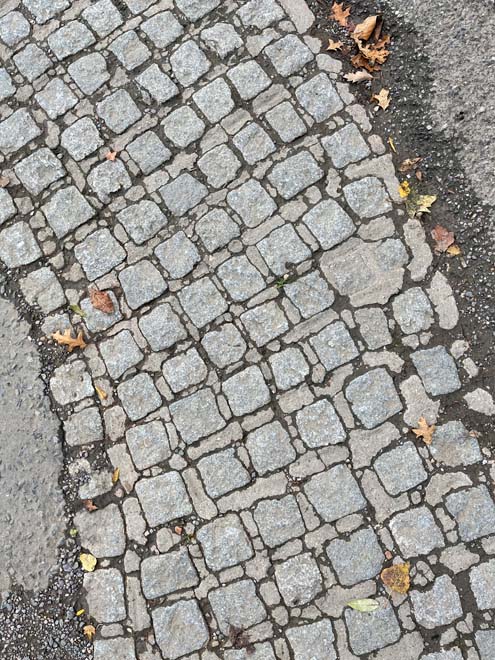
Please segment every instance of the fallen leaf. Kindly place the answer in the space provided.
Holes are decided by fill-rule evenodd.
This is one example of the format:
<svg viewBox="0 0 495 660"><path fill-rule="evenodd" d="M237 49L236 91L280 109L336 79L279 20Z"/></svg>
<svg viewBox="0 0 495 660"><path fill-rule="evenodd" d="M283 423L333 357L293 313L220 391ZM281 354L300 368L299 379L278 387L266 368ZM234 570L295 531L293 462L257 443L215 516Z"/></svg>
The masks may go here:
<svg viewBox="0 0 495 660"><path fill-rule="evenodd" d="M331 39L329 39L328 46L326 50L329 51L336 51L341 49L343 45L344 44L340 41L334 41Z"/></svg>
<svg viewBox="0 0 495 660"><path fill-rule="evenodd" d="M330 17L332 19L339 23L343 27L348 27L348 20L350 13L350 7L343 9L343 3L339 3L333 2L332 9Z"/></svg>
<svg viewBox="0 0 495 660"><path fill-rule="evenodd" d="M407 181L403 181L399 186L399 189L398 189L400 197L404 199L408 197L411 193L411 189L410 185Z"/></svg>
<svg viewBox="0 0 495 660"><path fill-rule="evenodd" d="M174 532L178 535L182 535L183 528L179 526L175 526L174 528Z"/></svg>
<svg viewBox="0 0 495 660"><path fill-rule="evenodd" d="M353 39L368 40L374 31L377 23L378 16L374 15L367 18L361 23L357 24L352 34Z"/></svg>
<svg viewBox="0 0 495 660"><path fill-rule="evenodd" d="M241 628L231 625L230 624L228 635L233 647L236 649L245 649L248 656L254 653L255 649L250 641L247 633Z"/></svg>
<svg viewBox="0 0 495 660"><path fill-rule="evenodd" d="M422 160L422 157L415 157L417 158L409 159L411 158L406 159L400 164L399 169L400 172L407 172L415 168L418 163Z"/></svg>
<svg viewBox="0 0 495 660"><path fill-rule="evenodd" d="M410 578L409 574L410 562L405 563L398 563L382 570L380 577L385 586L386 586L391 590L401 594L406 594L410 587Z"/></svg>
<svg viewBox="0 0 495 660"><path fill-rule="evenodd" d="M433 434L437 426L433 425L429 426L425 418L420 416L418 423L418 428L411 429L416 437L421 437L426 445L431 445L433 437Z"/></svg>
<svg viewBox="0 0 495 660"><path fill-rule="evenodd" d="M90 302L94 308L107 314L113 313L114 309L114 305L110 297L108 292L103 291L99 291L98 289L93 288L89 290Z"/></svg>
<svg viewBox="0 0 495 660"><path fill-rule="evenodd" d="M69 306L69 309L83 318L86 316L82 309L76 304L73 304Z"/></svg>
<svg viewBox="0 0 495 660"><path fill-rule="evenodd" d="M100 400L106 400L108 397L107 393L104 390L97 386L95 386L95 390Z"/></svg>
<svg viewBox="0 0 495 660"><path fill-rule="evenodd" d="M377 100L378 106L384 110L385 110L390 106L389 90L382 88L379 93L372 96L372 99Z"/></svg>
<svg viewBox="0 0 495 660"><path fill-rule="evenodd" d="M461 253L461 249L458 245L454 244L455 245L451 245L446 251L450 256L459 256Z"/></svg>
<svg viewBox="0 0 495 660"><path fill-rule="evenodd" d="M87 511L91 512L98 509L98 507L94 504L93 500L89 499L85 499L84 501L83 499L83 504Z"/></svg>
<svg viewBox="0 0 495 660"><path fill-rule="evenodd" d="M114 484L118 482L120 475L120 468L118 467L113 471L112 476L112 483Z"/></svg>
<svg viewBox="0 0 495 660"><path fill-rule="evenodd" d="M115 151L108 151L105 156L106 160L111 161L111 162L115 161L117 156L117 152Z"/></svg>
<svg viewBox="0 0 495 660"><path fill-rule="evenodd" d="M69 530L69 534L71 538L75 538L77 536L78 532L79 531L75 528L73 528Z"/></svg>
<svg viewBox="0 0 495 660"><path fill-rule="evenodd" d="M435 242L435 252L440 253L446 252L449 247L453 245L455 240L454 233L448 230L444 227L438 224L431 230L431 235Z"/></svg>
<svg viewBox="0 0 495 660"><path fill-rule="evenodd" d="M418 170L415 171L415 175L417 180L420 181L422 181L423 177L423 175L422 171L418 169Z"/></svg>
<svg viewBox="0 0 495 660"><path fill-rule="evenodd" d="M374 599L368 598L364 598L362 599L354 599L348 602L347 606L352 607L351 608L360 612L372 612L377 610L380 606L378 602Z"/></svg>
<svg viewBox="0 0 495 660"><path fill-rule="evenodd" d="M81 610L76 611L76 616L82 616L85 612L85 610L83 609L79 609Z"/></svg>
<svg viewBox="0 0 495 660"><path fill-rule="evenodd" d="M84 340L83 335L80 330L76 338L72 337L71 329L66 329L63 334L58 331L50 336L59 344L67 346L70 353L76 348L84 349L87 345Z"/></svg>
<svg viewBox="0 0 495 660"><path fill-rule="evenodd" d="M410 218L414 218L424 213L430 213L430 209L433 204L438 198L434 195L421 195L414 193L409 196L406 202L406 207L408 214Z"/></svg>
<svg viewBox="0 0 495 660"><path fill-rule="evenodd" d="M90 624L88 624L83 627L83 633L89 641L92 641L95 635L96 631L95 627Z"/></svg>
<svg viewBox="0 0 495 660"><path fill-rule="evenodd" d="M352 83L356 83L373 80L373 76L368 72L363 70L355 72L346 74L343 76L345 80Z"/></svg>
<svg viewBox="0 0 495 660"><path fill-rule="evenodd" d="M10 179L6 176L0 176L0 188L4 188L7 187L10 182Z"/></svg>
<svg viewBox="0 0 495 660"><path fill-rule="evenodd" d="M97 563L97 559L93 555L89 553L82 553L79 557L83 570L87 572L93 572L95 568Z"/></svg>
<svg viewBox="0 0 495 660"><path fill-rule="evenodd" d="M384 554L385 554L386 559L391 560L393 556L392 554L393 553L388 550L386 550Z"/></svg>
<svg viewBox="0 0 495 660"><path fill-rule="evenodd" d="M397 153L397 151L394 140L393 139L390 135L387 141L391 148L394 153Z"/></svg>

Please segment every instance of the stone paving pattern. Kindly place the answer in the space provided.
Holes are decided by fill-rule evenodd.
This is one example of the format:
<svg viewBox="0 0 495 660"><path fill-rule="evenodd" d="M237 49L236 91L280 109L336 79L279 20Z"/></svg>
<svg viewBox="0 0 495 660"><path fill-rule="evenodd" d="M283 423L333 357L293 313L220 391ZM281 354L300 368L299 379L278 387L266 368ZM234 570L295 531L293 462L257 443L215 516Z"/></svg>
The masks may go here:
<svg viewBox="0 0 495 660"><path fill-rule="evenodd" d="M405 216L391 158L340 74L340 64L323 51L319 40L305 35L308 13L304 4L283 0L289 14L274 0L96 0L12 0L0 9L0 163L11 184L0 190L0 261L19 276L22 295L44 314L43 333L85 326L90 345L54 371L49 391L63 420L70 475L79 483L79 498L94 498L99 510L89 513L80 505L74 521L83 548L98 558L98 568L84 577L84 606L97 627L94 660L214 659L237 660L353 660L492 660L495 656L495 539L494 466L473 432L448 411L470 408L485 416L495 412L489 392L468 385L477 368L456 328L459 316L448 280L437 271L420 222ZM378 574L392 559L411 561L412 588L408 596L387 595ZM87 287L109 291L115 307L111 315L92 309ZM429 448L408 431L422 416L439 427ZM381 608L366 615L345 606L351 598L377 596ZM80 306L84 319L68 311L69 304ZM104 159L109 150L118 152L115 161ZM119 482L112 484L112 471L119 467ZM100 401L95 385L109 396Z"/></svg>

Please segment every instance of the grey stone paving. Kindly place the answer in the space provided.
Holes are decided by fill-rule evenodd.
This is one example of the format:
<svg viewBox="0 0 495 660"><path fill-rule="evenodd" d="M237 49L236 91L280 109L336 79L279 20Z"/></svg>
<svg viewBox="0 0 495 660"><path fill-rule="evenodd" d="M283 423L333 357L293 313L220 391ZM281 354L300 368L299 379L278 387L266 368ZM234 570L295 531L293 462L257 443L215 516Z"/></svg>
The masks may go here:
<svg viewBox="0 0 495 660"><path fill-rule="evenodd" d="M48 388L63 422L70 474L80 499L94 498L98 509L89 513L79 502L74 522L82 548L98 559L96 571L86 574L81 604L96 628L95 660L215 660L356 660L494 660L495 516L493 460L469 422L458 419L470 409L486 419L495 414L492 393L469 382L477 370L458 324L459 316L448 280L436 269L420 223L408 220L398 198L391 157L339 73L340 66L314 37L298 32L306 5L289 0L97 0L12 0L0 13L0 164L10 183L0 190L0 261L18 277L25 300L43 315L43 328L84 330L88 347L54 370ZM378 577L383 568L398 560L410 561L411 590L408 596L390 595ZM422 416L437 427L429 447L410 432ZM108 292L114 308L108 314L91 306L89 287ZM377 612L353 611L346 603L360 597L377 597Z"/></svg>

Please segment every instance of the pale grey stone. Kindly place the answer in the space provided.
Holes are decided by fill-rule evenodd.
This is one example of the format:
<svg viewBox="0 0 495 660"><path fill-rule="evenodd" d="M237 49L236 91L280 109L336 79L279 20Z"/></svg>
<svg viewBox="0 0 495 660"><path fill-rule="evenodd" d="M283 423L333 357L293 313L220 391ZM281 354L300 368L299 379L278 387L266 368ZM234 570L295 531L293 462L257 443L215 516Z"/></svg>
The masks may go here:
<svg viewBox="0 0 495 660"><path fill-rule="evenodd" d="M301 514L294 495L288 495L280 499L276 499L264 500L258 503L253 513L254 518L264 542L269 548L274 548L285 543L290 540L303 535L306 530Z"/></svg>
<svg viewBox="0 0 495 660"><path fill-rule="evenodd" d="M207 276L183 288L178 295L182 307L196 327L201 328L208 324L226 311L228 307L228 304L213 283Z"/></svg>
<svg viewBox="0 0 495 660"><path fill-rule="evenodd" d="M179 317L173 310L169 304L162 304L157 306L149 313L141 317L139 321L139 326L141 331L150 345L153 351L160 351L169 348L178 342L186 338L187 333Z"/></svg>
<svg viewBox="0 0 495 660"><path fill-rule="evenodd" d="M171 11L166 11L156 14L141 24L140 28L154 44L158 49L163 49L170 45L180 37L183 33L184 29Z"/></svg>
<svg viewBox="0 0 495 660"><path fill-rule="evenodd" d="M61 138L61 144L76 161L84 159L104 144L99 132L92 119L88 117L84 117L75 122L63 131Z"/></svg>
<svg viewBox="0 0 495 660"><path fill-rule="evenodd" d="M176 279L182 278L189 273L200 260L200 256L194 244L187 237L183 231L179 231L170 238L157 246L155 253L161 264L171 278Z"/></svg>
<svg viewBox="0 0 495 660"><path fill-rule="evenodd" d="M268 179L272 185L276 188L278 193L286 200L289 200L324 177L324 173L313 156L309 151L302 151L277 163L268 175Z"/></svg>
<svg viewBox="0 0 495 660"><path fill-rule="evenodd" d="M391 377L384 368L376 368L352 380L345 390L345 394L351 405L353 411L366 428L374 428L402 410L402 405Z"/></svg>
<svg viewBox="0 0 495 660"><path fill-rule="evenodd" d="M304 381L309 374L310 370L302 352L296 348L288 348L273 355L268 359L274 376L277 387L282 390L286 390L294 387Z"/></svg>
<svg viewBox="0 0 495 660"><path fill-rule="evenodd" d="M427 392L434 396L444 395L460 389L461 385L454 360L443 346L437 346L433 348L421 350L412 353L411 358Z"/></svg>
<svg viewBox="0 0 495 660"><path fill-rule="evenodd" d="M14 95L16 90L11 77L8 72L4 68L0 68L0 102Z"/></svg>
<svg viewBox="0 0 495 660"><path fill-rule="evenodd" d="M332 404L326 399L321 399L299 410L296 415L296 421L300 436L303 441L309 448L313 448L342 443L346 437L346 433L338 416Z"/></svg>
<svg viewBox="0 0 495 660"><path fill-rule="evenodd" d="M166 524L173 520L182 518L193 513L193 509L191 504L182 478L178 472L169 471L165 473L155 477L141 479L136 483L135 490L147 521L151 527Z"/></svg>
<svg viewBox="0 0 495 660"><path fill-rule="evenodd" d="M109 129L115 133L120 134L141 118L142 114L138 107L128 92L123 89L118 90L107 96L100 102L96 104L96 111L98 116L102 118Z"/></svg>
<svg viewBox="0 0 495 660"><path fill-rule="evenodd" d="M182 86L187 87L193 84L209 70L211 65L207 57L194 41L190 40L185 42L174 52L170 58L170 62L172 69L174 75Z"/></svg>
<svg viewBox="0 0 495 660"><path fill-rule="evenodd" d="M241 167L241 163L231 149L225 145L220 145L208 151L198 160L197 164L202 173L207 177L207 181L210 186L217 188L222 188L231 181L235 179L238 171Z"/></svg>
<svg viewBox="0 0 495 660"><path fill-rule="evenodd" d="M192 97L194 102L205 116L212 124L216 124L224 117L232 111L234 107L234 102L229 87L222 78L216 78L213 82L209 83L197 91Z"/></svg>
<svg viewBox="0 0 495 660"><path fill-rule="evenodd" d="M259 428L248 434L246 441L246 447L251 459L252 464L257 473L261 475L277 470L289 464L297 457L287 432L278 421L274 421Z"/></svg>
<svg viewBox="0 0 495 660"><path fill-rule="evenodd" d="M380 479L388 492L394 496L411 489L414 488L426 480L428 476L420 456L417 451L413 442L408 441L382 454L374 461L374 468Z"/></svg>
<svg viewBox="0 0 495 660"><path fill-rule="evenodd" d="M302 240L291 224L287 224L276 229L258 243L257 248L265 261L274 274L279 275L284 275L292 264L297 264L307 259L311 256L311 250Z"/></svg>
<svg viewBox="0 0 495 660"><path fill-rule="evenodd" d="M44 147L39 149L16 164L14 171L27 190L34 195L38 195L54 182L63 177L65 173L65 169L62 164L49 148Z"/></svg>
<svg viewBox="0 0 495 660"><path fill-rule="evenodd" d="M458 525L459 534L462 540L468 542L495 533L495 505L486 485L481 485L476 487L460 490L446 496L445 500L448 511L455 519Z"/></svg>
<svg viewBox="0 0 495 660"><path fill-rule="evenodd" d="M127 146L127 150L131 157L138 165L141 170L145 175L149 174L158 167L171 158L171 152L164 145L155 133L151 131L147 131L134 140Z"/></svg>
<svg viewBox="0 0 495 660"><path fill-rule="evenodd" d="M151 412L159 408L162 403L161 397L150 375L146 373L139 373L139 374L125 381L118 386L117 391L119 397L127 415L132 421L136 421L144 417Z"/></svg>
<svg viewBox="0 0 495 660"><path fill-rule="evenodd" d="M448 650L443 650L437 653L433 653L421 656L421 660L464 660L460 650L457 648L452 648ZM484 658L481 659L484 660Z"/></svg>
<svg viewBox="0 0 495 660"><path fill-rule="evenodd" d="M176 591L196 586L199 582L199 577L186 548L182 548L177 551L146 558L141 563L141 581L144 595L146 599L153 599L168 595Z"/></svg>
<svg viewBox="0 0 495 660"><path fill-rule="evenodd" d="M33 233L29 226L26 222L19 222L0 231L0 260L3 261L7 268L17 268L32 263L41 257L42 253Z"/></svg>
<svg viewBox="0 0 495 660"><path fill-rule="evenodd" d="M205 129L205 124L189 106L182 106L168 115L162 122L162 126L166 137L174 143L177 147L184 148L202 136Z"/></svg>
<svg viewBox="0 0 495 660"><path fill-rule="evenodd" d="M248 414L269 403L270 399L270 392L259 367L253 365L235 374L222 383L222 389L227 399L232 412L236 416L240 416Z"/></svg>
<svg viewBox="0 0 495 660"><path fill-rule="evenodd" d="M224 653L225 660L276 660L271 644L268 642L251 645L248 649L244 648L237 650L226 650Z"/></svg>
<svg viewBox="0 0 495 660"><path fill-rule="evenodd" d="M220 22L206 29L201 32L201 38L207 47L214 51L217 55L223 59L227 57L235 51L243 46L243 41L231 24Z"/></svg>
<svg viewBox="0 0 495 660"><path fill-rule="evenodd" d="M217 208L212 210L202 217L196 224L195 230L207 250L212 252L227 245L232 239L240 236L240 230L238 226L223 209Z"/></svg>
<svg viewBox="0 0 495 660"><path fill-rule="evenodd" d="M493 559L472 568L469 574L470 585L478 607L481 610L493 609L495 606L495 559Z"/></svg>
<svg viewBox="0 0 495 660"><path fill-rule="evenodd" d="M29 273L25 278L20 281L21 290L27 302L31 305L38 305L43 312L47 314L62 306L66 301L64 292L56 276L49 267L43 267Z"/></svg>
<svg viewBox="0 0 495 660"><path fill-rule="evenodd" d="M54 370L53 374L50 380L50 388L55 399L62 406L79 401L87 397L91 397L95 394L91 378L82 360L76 360L62 365Z"/></svg>
<svg viewBox="0 0 495 660"><path fill-rule="evenodd" d="M297 607L312 601L322 589L322 577L315 560L310 553L306 553L291 558L280 564L275 564L275 579L279 590L283 599L287 606L292 607Z"/></svg>
<svg viewBox="0 0 495 660"><path fill-rule="evenodd" d="M108 660L113 658L121 660L136 660L135 649L133 639L129 638L117 637L119 638L105 639L99 639L94 641L94 660Z"/></svg>
<svg viewBox="0 0 495 660"><path fill-rule="evenodd" d="M413 287L395 298L392 303L393 312L396 320L405 334L412 334L428 330L434 321L433 312L429 301L426 295L422 289L418 287Z"/></svg>
<svg viewBox="0 0 495 660"><path fill-rule="evenodd" d="M109 313L103 312L93 307L89 298L86 298L80 302L80 306L84 314L85 314L84 321L87 327L90 332L103 332L115 324L122 319L122 314L120 310L118 302L113 291L107 291L113 305L113 312Z"/></svg>
<svg viewBox="0 0 495 660"><path fill-rule="evenodd" d="M268 218L273 214L277 207L274 201L261 185L255 179L250 179L239 187L229 192L227 196L227 202L232 209L239 215L244 223L249 227L255 227Z"/></svg>
<svg viewBox="0 0 495 660"><path fill-rule="evenodd" d="M36 138L41 134L41 130L32 118L28 111L24 109L19 109L2 122L0 122L0 151L6 155L17 151L29 142Z"/></svg>
<svg viewBox="0 0 495 660"><path fill-rule="evenodd" d="M250 337L257 346L262 346L268 343L273 339L285 333L289 328L287 320L283 312L274 300L270 302L259 306L249 310L241 315L241 320Z"/></svg>
<svg viewBox="0 0 495 660"><path fill-rule="evenodd" d="M238 330L233 324L228 323L219 327L219 330L214 330L206 334L201 341L202 345L209 357L218 367L223 368L240 360L246 351L247 347L246 343Z"/></svg>
<svg viewBox="0 0 495 660"><path fill-rule="evenodd" d="M294 660L337 660L337 656L334 648L334 635L331 622L328 618L313 623L304 625L300 625L287 629L286 636L292 649Z"/></svg>
<svg viewBox="0 0 495 660"><path fill-rule="evenodd" d="M82 12L82 16L89 24L92 29L97 33L100 38L104 38L123 23L122 16L111 0L100 0L93 3Z"/></svg>
<svg viewBox="0 0 495 660"><path fill-rule="evenodd" d="M74 526L78 531L78 537L80 540L81 546L98 559L107 558L119 557L125 552L126 542L123 519L117 504L110 504L106 506L90 513L84 510L77 513L74 518Z"/></svg>
<svg viewBox="0 0 495 660"><path fill-rule="evenodd" d="M304 486L304 491L317 512L326 522L332 522L352 513L359 511L368 505L362 495L357 482L348 467L344 464L340 464L312 477Z"/></svg>
<svg viewBox="0 0 495 660"><path fill-rule="evenodd" d="M291 142L305 134L308 131L306 125L289 101L285 101L266 113L265 118L273 129L284 142Z"/></svg>
<svg viewBox="0 0 495 660"><path fill-rule="evenodd" d="M359 309L354 312L355 319L360 327L360 332L369 349L374 350L384 347L392 342L392 337L388 326L387 319L382 309L378 308L366 308L364 309Z"/></svg>
<svg viewBox="0 0 495 660"><path fill-rule="evenodd" d="M149 260L143 260L135 264L126 268L120 272L119 278L127 303L132 310L136 309L162 295L168 288L167 284L158 270Z"/></svg>
<svg viewBox="0 0 495 660"><path fill-rule="evenodd" d="M341 321L337 321L327 326L316 335L310 339L310 343L326 370L330 371L350 361L359 356L359 352L345 324Z"/></svg>
<svg viewBox="0 0 495 660"><path fill-rule="evenodd" d="M129 428L126 433L126 441L130 451L134 464L138 470L144 470L160 463L170 458L171 454L166 430L162 422L157 419L148 423L139 425L135 425Z"/></svg>
<svg viewBox="0 0 495 660"><path fill-rule="evenodd" d="M278 73L284 77L288 77L300 71L303 67L314 59L314 56L310 49L303 43L299 37L293 34L289 34L266 47L263 52L269 59L271 63Z"/></svg>
<svg viewBox="0 0 495 660"><path fill-rule="evenodd" d="M243 465L236 456L233 448L229 448L222 451L210 454L200 459L197 465L205 486L206 491L210 497L217 498L231 491L246 485L250 480L249 474Z"/></svg>
<svg viewBox="0 0 495 660"><path fill-rule="evenodd" d="M220 629L224 634L228 634L231 626L244 630L263 621L266 617L266 609L256 593L254 581L247 579L210 591L208 595L208 599Z"/></svg>
<svg viewBox="0 0 495 660"><path fill-rule="evenodd" d="M132 334L129 330L122 330L122 331L108 339L100 343L99 349L108 371L111 378L115 380L119 378L129 369L133 367L141 361L144 356L135 341Z"/></svg>
<svg viewBox="0 0 495 660"><path fill-rule="evenodd" d="M318 241L322 249L327 250L344 241L352 235L356 230L354 223L348 215L335 200L327 199L314 206L310 211L303 216L302 221L308 228Z"/></svg>
<svg viewBox="0 0 495 660"><path fill-rule="evenodd" d="M326 549L326 553L338 577L339 582L345 586L351 586L360 582L376 577L383 567L384 555L376 535L371 526L354 532L346 539L336 539L330 542Z"/></svg>
<svg viewBox="0 0 495 660"><path fill-rule="evenodd" d="M113 162L109 161L100 164L91 170L88 179L88 183L97 195L101 202L106 204L110 202L112 194L131 187L131 180L123 163L119 160Z"/></svg>
<svg viewBox="0 0 495 660"><path fill-rule="evenodd" d="M415 590L411 590L410 595L413 607L414 616L418 624L427 629L434 629L438 627L447 625L463 616L463 612L458 592L450 577L443 575L435 580L431 587L422 592Z"/></svg>
<svg viewBox="0 0 495 660"><path fill-rule="evenodd" d="M271 81L269 77L257 62L252 60L239 64L228 71L227 76L234 85L241 98L246 101L252 99L271 85Z"/></svg>
<svg viewBox="0 0 495 660"><path fill-rule="evenodd" d="M155 0L124 0L127 6L133 15L137 15L141 14L147 10L153 3L154 5Z"/></svg>
<svg viewBox="0 0 495 660"><path fill-rule="evenodd" d="M181 216L201 202L208 193L207 188L187 172L182 174L172 181L159 189L159 192L167 207L174 216Z"/></svg>
<svg viewBox="0 0 495 660"><path fill-rule="evenodd" d="M0 19L0 38L7 46L12 47L16 46L22 40L29 35L30 29L29 23L19 11L11 11Z"/></svg>
<svg viewBox="0 0 495 660"><path fill-rule="evenodd" d="M89 29L83 23L74 20L64 25L48 37L48 44L51 49L59 60L64 59L82 50L95 43L95 38Z"/></svg>
<svg viewBox="0 0 495 660"><path fill-rule="evenodd" d="M168 224L168 220L159 207L155 202L148 200L143 200L136 204L128 206L117 214L117 218L135 243L141 245L151 238Z"/></svg>
<svg viewBox="0 0 495 660"><path fill-rule="evenodd" d="M343 189L346 201L359 218L371 218L388 212L392 210L392 205L389 197L381 181L375 177L367 177L347 184Z"/></svg>
<svg viewBox="0 0 495 660"><path fill-rule="evenodd" d="M126 252L113 236L108 229L99 229L87 237L84 241L78 244L74 249L74 253L77 259L82 266L88 279L92 281L109 272L126 258Z"/></svg>
<svg viewBox="0 0 495 660"><path fill-rule="evenodd" d="M127 70L131 71L140 66L150 58L151 52L143 42L139 38L137 34L133 29L125 32L112 41L108 47L111 52L115 55L120 62Z"/></svg>
<svg viewBox="0 0 495 660"><path fill-rule="evenodd" d="M92 53L78 59L70 65L67 70L70 75L84 94L89 95L93 94L97 90L111 77L107 70L105 58L99 53Z"/></svg>
<svg viewBox="0 0 495 660"><path fill-rule="evenodd" d="M355 124L349 124L322 139L322 144L330 158L334 167L339 168L346 167L349 163L353 163L361 160L370 154L370 150Z"/></svg>
<svg viewBox="0 0 495 660"><path fill-rule="evenodd" d="M195 535L201 547L207 566L213 571L217 571L240 564L253 556L253 549L249 538L238 516L234 514L228 514L200 528Z"/></svg>
<svg viewBox="0 0 495 660"><path fill-rule="evenodd" d="M184 353L173 357L169 359L163 364L162 369L165 379L173 392L176 393L188 388L193 385L199 383L206 378L208 371L206 365L195 348L193 347Z"/></svg>
<svg viewBox="0 0 495 660"><path fill-rule="evenodd" d="M201 438L211 434L219 430L225 426L225 421L221 416L213 392L209 389L203 389L189 396L175 402L170 405L170 411L173 421L183 440L187 445L192 444Z"/></svg>
<svg viewBox="0 0 495 660"><path fill-rule="evenodd" d="M393 517L389 523L392 534L400 550L402 556L406 558L422 555L427 555L437 548L441 548L445 545L442 533L429 509L424 506L420 506L400 513Z"/></svg>
<svg viewBox="0 0 495 660"><path fill-rule="evenodd" d="M200 609L196 600L182 600L166 607L160 607L152 611L153 626L157 643L163 653L163 657L172 660L201 649L209 640L208 629Z"/></svg>
<svg viewBox="0 0 495 660"><path fill-rule="evenodd" d="M482 660L492 660L495 656L495 630L491 629L486 630L478 630L475 635L476 644ZM463 660L460 651L458 658L452 658L452 660ZM433 658L430 660L437 660Z"/></svg>
<svg viewBox="0 0 495 660"><path fill-rule="evenodd" d="M54 232L57 238L62 238L95 216L95 211L75 186L68 186L70 187L58 190L41 209Z"/></svg>
<svg viewBox="0 0 495 660"><path fill-rule="evenodd" d="M230 297L235 301L241 302L250 298L265 288L265 282L259 271L253 266L246 256L233 257L224 263L217 269L217 274Z"/></svg>
<svg viewBox="0 0 495 660"><path fill-rule="evenodd" d="M241 153L245 161L250 165L255 165L258 161L266 159L276 148L274 143L264 129L255 122L251 122L233 137L233 143Z"/></svg>
<svg viewBox="0 0 495 660"><path fill-rule="evenodd" d="M54 119L64 114L70 109L75 106L78 101L77 97L73 94L69 87L59 78L56 78L51 80L43 89L35 95L35 99L47 114L49 118Z"/></svg>
<svg viewBox="0 0 495 660"><path fill-rule="evenodd" d="M160 104L165 103L179 94L179 89L172 79L159 68L157 64L153 64L137 76L136 80L140 86L148 92L153 100Z"/></svg>
<svg viewBox="0 0 495 660"><path fill-rule="evenodd" d="M283 291L298 309L304 318L308 318L330 307L333 303L335 299L334 292L330 290L326 281L315 271L299 278L295 281L284 285Z"/></svg>
<svg viewBox="0 0 495 660"><path fill-rule="evenodd" d="M193 22L198 20L208 14L220 5L221 0L176 0L176 4L178 8L186 17L188 19Z"/></svg>
<svg viewBox="0 0 495 660"><path fill-rule="evenodd" d="M483 457L480 450L478 440L470 434L461 421L451 421L436 428L434 434L434 441L429 449L434 459L451 467L456 467L460 465L467 466L481 461Z"/></svg>
<svg viewBox="0 0 495 660"><path fill-rule="evenodd" d="M90 407L76 413L72 413L68 419L64 423L64 430L65 440L69 446L80 446L92 444L103 441L104 437L103 426L99 410L95 407Z"/></svg>
<svg viewBox="0 0 495 660"><path fill-rule="evenodd" d="M37 23L41 24L46 22L53 17L60 13L70 5L70 0L23 0L23 4L34 17Z"/></svg>
<svg viewBox="0 0 495 660"><path fill-rule="evenodd" d="M84 578L83 587L86 592L86 598L91 616L99 623L115 623L126 619L126 610L124 596L124 585L122 576L116 568L99 568L93 572L84 574Z"/></svg>
<svg viewBox="0 0 495 660"><path fill-rule="evenodd" d="M251 0L243 4L237 13L243 24L247 27L255 27L262 31L272 24L282 20L285 16L284 12L278 3L273 0Z"/></svg>
<svg viewBox="0 0 495 660"><path fill-rule="evenodd" d="M341 110L344 106L332 82L326 73L319 73L313 78L297 87L296 92L296 96L299 102L306 111L318 122L324 121ZM342 167L342 165L334 165L337 167Z"/></svg>
<svg viewBox="0 0 495 660"><path fill-rule="evenodd" d="M401 636L401 631L393 608L389 606L385 606L373 612L364 614L349 608L345 609L345 619L349 635L349 642L352 652L358 655L364 655L385 647L398 641Z"/></svg>
<svg viewBox="0 0 495 660"><path fill-rule="evenodd" d="M487 416L491 416L495 415L495 404L492 395L487 391L481 388L477 388L471 392L469 392L463 397L470 409L483 414Z"/></svg>
<svg viewBox="0 0 495 660"><path fill-rule="evenodd" d="M32 82L46 71L52 64L52 63L43 50L36 45L29 42L24 49L13 56L13 59L19 71L28 81ZM16 112L24 112L22 109Z"/></svg>

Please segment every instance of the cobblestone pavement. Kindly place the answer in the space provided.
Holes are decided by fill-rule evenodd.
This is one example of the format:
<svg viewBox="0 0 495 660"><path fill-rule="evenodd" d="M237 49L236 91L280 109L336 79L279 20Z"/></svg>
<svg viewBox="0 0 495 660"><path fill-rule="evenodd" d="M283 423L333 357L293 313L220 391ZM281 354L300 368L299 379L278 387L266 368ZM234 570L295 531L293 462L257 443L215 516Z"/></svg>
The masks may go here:
<svg viewBox="0 0 495 660"><path fill-rule="evenodd" d="M0 190L0 258L29 304L38 306L45 316L42 333L85 328L89 345L54 369L49 385L53 403L64 422L66 454L78 496L74 524L83 549L98 558L97 570L85 574L82 604L95 627L94 660L255 659L494 660L495 542L494 463L476 429L462 423L469 410L484 421L495 414L491 393L469 385L477 370L458 326L458 310L447 279L432 267L433 257L420 221L406 218L390 156L339 73L340 66L308 32L312 16L302 1L138 0L12 0L1 7L0 150L7 186ZM412 584L408 595L389 594L378 577L383 567L409 560ZM92 285L111 294L113 314L94 309L87 294ZM429 447L410 432L422 417L438 426ZM368 614L347 607L350 599L376 596L380 609ZM99 507L90 513L82 505L89 498Z"/></svg>

